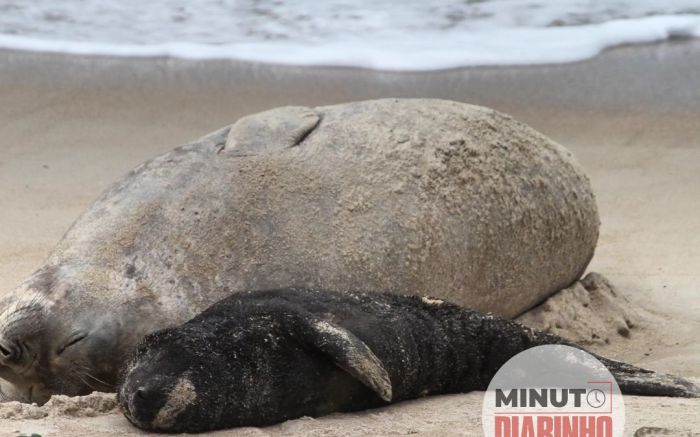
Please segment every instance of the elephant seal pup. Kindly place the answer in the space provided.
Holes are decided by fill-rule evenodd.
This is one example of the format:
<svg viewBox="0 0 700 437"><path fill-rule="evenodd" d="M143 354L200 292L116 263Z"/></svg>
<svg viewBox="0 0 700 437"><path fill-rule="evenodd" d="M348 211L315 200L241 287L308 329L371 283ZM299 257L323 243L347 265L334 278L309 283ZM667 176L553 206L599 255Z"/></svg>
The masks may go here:
<svg viewBox="0 0 700 437"><path fill-rule="evenodd" d="M593 254L598 234L598 214L588 178L566 149L504 114L485 108L445 100L387 99L314 108L284 107L245 117L226 128L142 164L114 184L71 227L43 265L0 304L0 377L13 383L24 401L43 403L53 394L77 395L113 390L120 365L139 339L150 332L183 323L231 293L291 286L337 290L378 290L409 294L438 289L442 298L508 317L516 316L579 278Z"/></svg>
<svg viewBox="0 0 700 437"><path fill-rule="evenodd" d="M567 344L563 339L529 329L515 323L453 305L436 298L370 293L339 293L297 289L242 293L226 298L185 324L151 334L142 341L126 367L118 393L118 401L126 417L138 427L149 430L171 432L197 432L237 426L262 426L302 416L317 416L339 411L354 411L427 395L485 390L497 370L512 356L532 346L546 344ZM700 388L679 378L659 374L603 358L603 362L615 376L624 394L700 397Z"/></svg>

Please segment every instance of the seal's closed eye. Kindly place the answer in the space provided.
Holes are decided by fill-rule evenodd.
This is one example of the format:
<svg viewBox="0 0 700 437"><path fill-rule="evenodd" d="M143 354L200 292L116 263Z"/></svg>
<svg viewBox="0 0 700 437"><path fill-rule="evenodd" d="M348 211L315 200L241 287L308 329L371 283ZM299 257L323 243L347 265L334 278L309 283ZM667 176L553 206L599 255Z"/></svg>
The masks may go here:
<svg viewBox="0 0 700 437"><path fill-rule="evenodd" d="M62 354L65 350L72 346L78 343L87 337L87 333L79 331L71 335L66 342L61 345L58 349L56 353L58 355Z"/></svg>

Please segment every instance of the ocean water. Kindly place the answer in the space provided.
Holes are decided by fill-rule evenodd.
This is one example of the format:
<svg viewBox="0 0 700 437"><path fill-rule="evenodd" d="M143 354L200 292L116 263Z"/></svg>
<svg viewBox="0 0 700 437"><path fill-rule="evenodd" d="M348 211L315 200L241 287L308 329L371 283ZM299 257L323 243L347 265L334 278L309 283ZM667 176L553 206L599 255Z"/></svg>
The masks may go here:
<svg viewBox="0 0 700 437"><path fill-rule="evenodd" d="M428 70L479 65L504 65L572 62L589 58L614 45L652 42L677 37L700 37L700 0L343 0L117 0L0 0L0 48L82 54L147 57L164 56L199 59L208 58L226 58L288 64L350 66L389 70Z"/></svg>

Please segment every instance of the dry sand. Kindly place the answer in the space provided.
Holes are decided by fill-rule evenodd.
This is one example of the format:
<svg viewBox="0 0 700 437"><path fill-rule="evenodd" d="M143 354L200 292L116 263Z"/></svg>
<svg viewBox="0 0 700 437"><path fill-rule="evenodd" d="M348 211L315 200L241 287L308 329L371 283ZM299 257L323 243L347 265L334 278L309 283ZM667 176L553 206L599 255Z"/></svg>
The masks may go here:
<svg viewBox="0 0 700 437"><path fill-rule="evenodd" d="M598 199L602 223L600 242L590 269L605 274L631 304L654 317L632 329L628 338L613 334L609 344L592 344L592 350L656 370L700 378L700 183L700 42L679 41L665 44L617 49L586 62L557 66L464 69L433 73L385 73L348 69L280 67L224 61L194 62L163 59L155 61L73 57L0 52L0 269L0 293L11 289L37 266L74 219L112 181L142 161L232 121L245 114L284 104L318 105L378 97L441 97L490 106L509 113L572 149L590 175ZM425 399L360 413L291 421L271 428L224 431L217 435L480 435L481 392ZM120 414L72 407L76 400L28 413L39 419L10 419L12 408L28 408L9 405L0 406L0 436L139 435ZM626 397L628 436L642 426L671 428L676 436L700 432L700 400ZM80 401L106 409L102 395Z"/></svg>

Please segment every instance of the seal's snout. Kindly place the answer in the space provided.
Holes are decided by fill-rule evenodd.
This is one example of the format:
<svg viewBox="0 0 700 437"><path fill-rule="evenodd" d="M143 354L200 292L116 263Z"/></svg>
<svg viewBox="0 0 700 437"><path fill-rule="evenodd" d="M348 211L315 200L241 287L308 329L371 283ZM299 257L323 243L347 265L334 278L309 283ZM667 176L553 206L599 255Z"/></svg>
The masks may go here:
<svg viewBox="0 0 700 437"><path fill-rule="evenodd" d="M154 390L152 387L142 386L135 390L133 396L133 400L134 404L141 406L146 406L150 403L157 399L157 390Z"/></svg>
<svg viewBox="0 0 700 437"><path fill-rule="evenodd" d="M119 394L120 404L125 414L130 421L141 428L162 431L175 431L181 426L180 420L185 410L192 406L197 397L192 382L187 378L180 378L174 381L167 381L160 378L156 378L151 381L134 385L124 384Z"/></svg>
<svg viewBox="0 0 700 437"><path fill-rule="evenodd" d="M168 394L160 387L155 384L146 384L138 387L133 391L132 398L132 403L135 408L142 411L158 410L165 402Z"/></svg>
<svg viewBox="0 0 700 437"><path fill-rule="evenodd" d="M28 344L20 339L9 338L4 338L0 337L0 364L12 367L16 369L18 368L23 368L32 363L29 363L30 359L31 351Z"/></svg>
<svg viewBox="0 0 700 437"><path fill-rule="evenodd" d="M44 326L44 319L46 308L43 296L39 293L30 293L11 302L5 307L0 310L0 364L11 367L14 371L26 372L36 358L37 350L30 350L30 339L41 332Z"/></svg>
<svg viewBox="0 0 700 437"><path fill-rule="evenodd" d="M147 424L153 421L166 401L167 393L154 383L146 383L135 386L129 387L122 391L121 395L122 399L122 405L134 421L140 424Z"/></svg>

